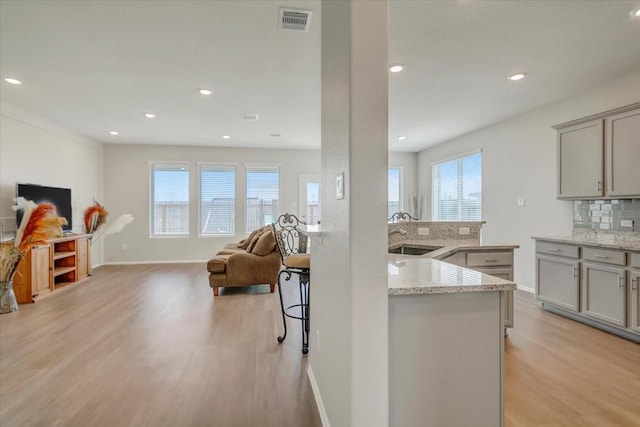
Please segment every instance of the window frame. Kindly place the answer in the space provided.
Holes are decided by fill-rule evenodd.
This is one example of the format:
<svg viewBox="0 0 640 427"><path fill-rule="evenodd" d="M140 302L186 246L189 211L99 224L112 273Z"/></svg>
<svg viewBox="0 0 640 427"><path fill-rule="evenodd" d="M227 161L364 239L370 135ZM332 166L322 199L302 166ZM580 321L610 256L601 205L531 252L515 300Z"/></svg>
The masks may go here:
<svg viewBox="0 0 640 427"><path fill-rule="evenodd" d="M483 168L482 164L483 160L483 150L481 149L474 150L462 153L436 161L431 163L431 215L432 221L449 222L463 222L482 221L483 212L482 208L483 194L482 178L483 174ZM440 199L436 204L436 197L434 173L434 168L438 165L454 161L461 162L465 160L463 159L480 154L480 181L481 179L480 192L479 211L480 217L477 219L463 219L461 218L463 194L458 199L457 213L458 219L441 219L438 214L438 210ZM460 187L460 182L456 187Z"/></svg>
<svg viewBox="0 0 640 427"><path fill-rule="evenodd" d="M249 181L248 177L251 168L276 168L278 175L278 211L274 216L273 221L275 221L280 214L281 206L281 164L265 163L252 163L244 165L244 214L243 232L249 234L254 230L249 230L249 223L248 225L249 215L248 203L249 197L249 187L248 189Z"/></svg>
<svg viewBox="0 0 640 427"><path fill-rule="evenodd" d="M191 167L191 163L187 161L149 161L149 170L148 168L149 183L148 187L149 191L149 238L155 239L178 238L190 238L191 234ZM159 166L170 167L185 167L188 174L187 194L189 198L187 206L187 215L186 217L187 225L185 233L165 233L159 234L155 233L155 198L154 200L155 185L154 176L155 168Z"/></svg>
<svg viewBox="0 0 640 427"><path fill-rule="evenodd" d="M237 232L238 202L238 163L213 162L197 162L198 172L197 188L198 202L198 208L197 212L198 220L198 238L211 238L235 236ZM233 167L234 171L234 213L233 232L229 233L202 233L201 201L202 180L201 178L202 168L208 166L222 166Z"/></svg>

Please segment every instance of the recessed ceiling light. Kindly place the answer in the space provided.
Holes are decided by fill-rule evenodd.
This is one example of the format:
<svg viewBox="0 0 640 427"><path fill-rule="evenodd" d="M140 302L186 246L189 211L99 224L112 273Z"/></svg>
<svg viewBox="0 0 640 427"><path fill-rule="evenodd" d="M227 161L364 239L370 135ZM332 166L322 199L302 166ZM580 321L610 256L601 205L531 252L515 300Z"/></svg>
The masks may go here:
<svg viewBox="0 0 640 427"><path fill-rule="evenodd" d="M389 71L396 73L400 72L404 70L404 65L400 64L392 64L391 66L390 64Z"/></svg>
<svg viewBox="0 0 640 427"><path fill-rule="evenodd" d="M156 117L156 115L152 113L146 113L143 115L147 118L151 119Z"/></svg>
<svg viewBox="0 0 640 427"><path fill-rule="evenodd" d="M638 9L635 9L630 12L630 16L636 18L640 18L640 8L636 8Z"/></svg>
<svg viewBox="0 0 640 427"><path fill-rule="evenodd" d="M398 140L404 140L407 138L404 136L398 136Z"/></svg>
<svg viewBox="0 0 640 427"><path fill-rule="evenodd" d="M517 73L509 76L508 79L512 81L517 81L522 79L525 78L526 74L521 72L522 73Z"/></svg>
<svg viewBox="0 0 640 427"><path fill-rule="evenodd" d="M119 132L115 131L110 131L109 134L115 136L119 135Z"/></svg>
<svg viewBox="0 0 640 427"><path fill-rule="evenodd" d="M21 81L13 78L5 78L5 81L13 85L21 85L22 83Z"/></svg>
<svg viewBox="0 0 640 427"><path fill-rule="evenodd" d="M223 139L230 139L230 136L228 135L223 135Z"/></svg>
<svg viewBox="0 0 640 427"><path fill-rule="evenodd" d="M199 92L201 94L207 96L211 95L213 92L213 91L206 89L200 89Z"/></svg>

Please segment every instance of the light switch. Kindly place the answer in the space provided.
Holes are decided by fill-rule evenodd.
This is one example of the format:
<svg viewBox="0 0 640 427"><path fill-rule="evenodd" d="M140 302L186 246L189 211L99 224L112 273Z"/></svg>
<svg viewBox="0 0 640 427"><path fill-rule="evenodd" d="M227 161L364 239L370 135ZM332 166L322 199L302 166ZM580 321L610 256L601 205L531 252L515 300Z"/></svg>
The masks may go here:
<svg viewBox="0 0 640 427"><path fill-rule="evenodd" d="M470 227L459 227L459 234L462 235L469 235L470 233Z"/></svg>
<svg viewBox="0 0 640 427"><path fill-rule="evenodd" d="M419 227L418 230L418 235L424 236L428 236L429 234L429 228L427 227Z"/></svg>
<svg viewBox="0 0 640 427"><path fill-rule="evenodd" d="M519 198L518 197L517 204L520 207L524 207L526 204L526 199L523 197Z"/></svg>

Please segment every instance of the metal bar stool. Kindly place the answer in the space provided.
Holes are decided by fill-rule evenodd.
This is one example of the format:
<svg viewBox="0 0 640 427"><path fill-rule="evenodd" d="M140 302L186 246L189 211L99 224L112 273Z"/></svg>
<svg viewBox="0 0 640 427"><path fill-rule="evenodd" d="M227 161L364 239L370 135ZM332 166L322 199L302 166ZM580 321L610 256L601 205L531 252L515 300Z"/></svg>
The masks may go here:
<svg viewBox="0 0 640 427"><path fill-rule="evenodd" d="M280 216L273 225L275 232L277 244L282 258L283 267L278 276L278 288L281 306L284 329L284 334L277 338L278 342L282 343L287 335L286 317L302 320L302 353L307 355L310 326L310 255L306 253L307 245L307 237L297 227L306 225L294 215L286 214ZM285 307L281 288L283 276L285 281L290 281L294 273L298 275L300 303Z"/></svg>

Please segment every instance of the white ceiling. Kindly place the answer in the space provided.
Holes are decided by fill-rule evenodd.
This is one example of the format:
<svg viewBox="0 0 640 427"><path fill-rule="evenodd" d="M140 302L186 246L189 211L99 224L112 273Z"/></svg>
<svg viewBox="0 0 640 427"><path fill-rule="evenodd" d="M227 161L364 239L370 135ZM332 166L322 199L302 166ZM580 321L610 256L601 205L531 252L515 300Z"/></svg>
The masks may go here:
<svg viewBox="0 0 640 427"><path fill-rule="evenodd" d="M320 1L12 1L0 0L0 73L2 78L15 77L23 81L21 87L0 82L2 100L101 142L318 149L320 145ZM640 20L630 19L629 12L640 5L639 1L469 1L390 1L389 62L406 64L405 72L390 75L389 98L389 148L396 151L417 151L625 75L640 69ZM278 10L281 5L314 11L309 32L283 31L277 27ZM525 70L529 76L521 82L509 82L506 75ZM214 89L214 95L205 98L197 93L202 87ZM257 123L242 120L243 113L260 115ZM144 119L145 111L157 114L156 119ZM109 136L110 129L121 132L118 137ZM399 135L407 136L405 141L397 141Z"/></svg>

